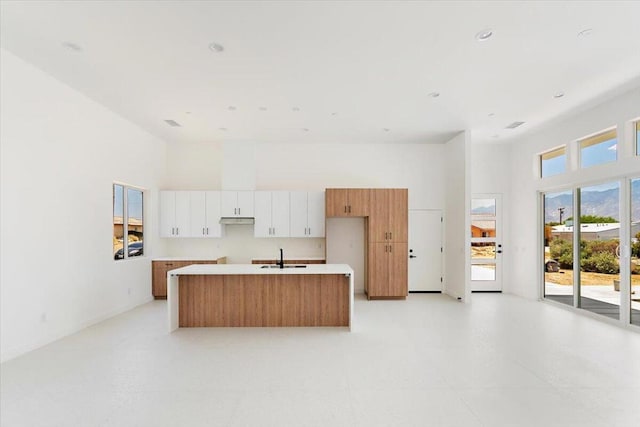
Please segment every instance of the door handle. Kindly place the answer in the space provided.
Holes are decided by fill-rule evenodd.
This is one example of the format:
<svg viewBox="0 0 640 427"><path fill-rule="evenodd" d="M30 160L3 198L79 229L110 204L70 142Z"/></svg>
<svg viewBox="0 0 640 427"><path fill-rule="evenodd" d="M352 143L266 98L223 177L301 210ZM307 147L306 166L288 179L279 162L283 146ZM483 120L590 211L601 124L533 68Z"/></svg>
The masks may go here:
<svg viewBox="0 0 640 427"><path fill-rule="evenodd" d="M500 254L502 253L502 250L497 250L497 253Z"/></svg>
<svg viewBox="0 0 640 427"><path fill-rule="evenodd" d="M414 255L410 255L409 258L416 258L418 257Z"/></svg>

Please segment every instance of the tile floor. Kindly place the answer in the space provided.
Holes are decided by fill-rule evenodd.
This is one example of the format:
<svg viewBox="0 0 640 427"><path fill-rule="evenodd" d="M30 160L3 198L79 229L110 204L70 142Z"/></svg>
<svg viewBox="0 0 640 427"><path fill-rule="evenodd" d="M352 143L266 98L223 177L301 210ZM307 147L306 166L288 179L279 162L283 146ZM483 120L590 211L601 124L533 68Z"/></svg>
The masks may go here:
<svg viewBox="0 0 640 427"><path fill-rule="evenodd" d="M438 294L417 294L404 301L368 301L357 297L355 330L325 328L183 329L167 335L165 301L155 301L1 365L1 425L6 427L73 426L159 427L164 426L343 426L533 426L628 427L640 425L640 334L575 314L552 305L499 294L473 294L473 303L465 305Z"/></svg>

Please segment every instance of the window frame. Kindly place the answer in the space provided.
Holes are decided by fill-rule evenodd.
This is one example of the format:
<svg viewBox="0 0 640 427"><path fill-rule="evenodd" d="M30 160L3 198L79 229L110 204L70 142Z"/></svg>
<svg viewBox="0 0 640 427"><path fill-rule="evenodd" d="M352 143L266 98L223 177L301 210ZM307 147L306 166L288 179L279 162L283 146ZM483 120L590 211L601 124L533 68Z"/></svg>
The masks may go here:
<svg viewBox="0 0 640 427"><path fill-rule="evenodd" d="M141 258L145 256L145 235L146 235L144 226L145 220L145 208L146 190L140 187L119 182L112 182L112 240L115 236L114 228L115 226L115 207L116 199L115 194L117 185L122 188L122 252L122 258L115 257L118 251L113 251L112 260L118 261ZM142 240L143 244L142 249L142 255L132 256L134 257L129 256L129 241L128 237L129 233L129 205L128 194L130 190L141 192L141 207L142 229Z"/></svg>
<svg viewBox="0 0 640 427"><path fill-rule="evenodd" d="M576 141L579 157L579 169L587 169L593 167L617 162L619 159L618 153L619 137L617 127L614 126L598 132L589 136L581 138ZM615 139L616 142L615 159L610 161L593 164L586 166L583 163L584 158L583 151L586 148L592 147L614 139Z"/></svg>
<svg viewBox="0 0 640 427"><path fill-rule="evenodd" d="M566 144L565 144L548 150L539 154L538 156L539 178L543 179L546 178L563 174L567 172L568 148ZM543 162L546 160L550 160L561 156L565 156L564 163L564 170L560 172L554 174L548 175L543 175ZM553 155L560 152L562 154Z"/></svg>

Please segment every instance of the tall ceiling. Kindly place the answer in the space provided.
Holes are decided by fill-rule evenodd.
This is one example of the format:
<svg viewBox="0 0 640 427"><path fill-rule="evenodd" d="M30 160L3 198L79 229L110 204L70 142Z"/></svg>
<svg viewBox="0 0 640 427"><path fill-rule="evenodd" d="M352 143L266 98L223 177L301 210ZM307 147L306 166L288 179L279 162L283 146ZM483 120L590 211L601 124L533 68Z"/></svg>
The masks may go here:
<svg viewBox="0 0 640 427"><path fill-rule="evenodd" d="M413 2L395 1L319 2L303 1L1 1L1 43L2 47L159 137L173 143L237 141L363 143L443 143L462 130L471 130L474 142L506 142L555 119L600 102L623 91L640 86L640 1L445 1ZM485 41L476 40L476 34L489 29L493 35ZM526 122L516 129L505 129L510 123ZM175 120L180 126L169 126L165 120Z"/></svg>

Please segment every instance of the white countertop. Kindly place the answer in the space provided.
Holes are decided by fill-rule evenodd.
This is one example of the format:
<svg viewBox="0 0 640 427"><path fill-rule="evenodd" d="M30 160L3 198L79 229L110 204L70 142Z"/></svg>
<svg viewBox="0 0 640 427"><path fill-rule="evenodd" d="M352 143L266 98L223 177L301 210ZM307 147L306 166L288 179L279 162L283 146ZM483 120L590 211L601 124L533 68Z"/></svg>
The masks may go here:
<svg viewBox="0 0 640 427"><path fill-rule="evenodd" d="M320 260L325 260L325 257L303 256L287 256L283 258L285 261L294 260L313 260L311 261ZM274 256L265 256L263 257L254 257L253 256L252 261L259 260L273 260L278 261L280 257Z"/></svg>
<svg viewBox="0 0 640 427"><path fill-rule="evenodd" d="M205 258L199 257L164 257L152 258L152 261L215 261L220 258L224 258L224 256L220 257Z"/></svg>
<svg viewBox="0 0 640 427"><path fill-rule="evenodd" d="M192 265L168 271L168 276L193 275L260 275L283 274L347 274L353 276L353 270L348 264L310 264L305 268L261 268L261 264L216 264L212 265Z"/></svg>

